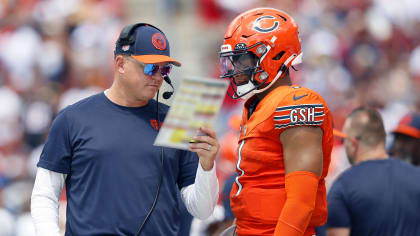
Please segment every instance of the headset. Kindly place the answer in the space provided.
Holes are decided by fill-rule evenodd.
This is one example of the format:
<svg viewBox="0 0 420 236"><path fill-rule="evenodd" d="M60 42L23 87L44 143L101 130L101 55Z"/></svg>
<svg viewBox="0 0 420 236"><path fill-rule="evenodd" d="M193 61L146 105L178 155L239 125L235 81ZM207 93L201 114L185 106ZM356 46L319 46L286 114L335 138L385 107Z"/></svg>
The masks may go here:
<svg viewBox="0 0 420 236"><path fill-rule="evenodd" d="M135 43L136 36L132 33L139 27L146 26L151 26L159 31L163 34L161 30L154 26L149 24L141 23L136 23L138 24L133 24L125 26L121 32L119 37L116 43L118 46L125 45L130 45ZM161 165L159 181L157 185L155 196L152 205L145 218L138 229L135 235L136 236L140 235L144 227L150 216L155 208L159 195L162 181L163 177L164 157L164 149L165 148L161 147ZM173 91L167 91L162 94L163 99L168 99L172 96L174 92L174 88L168 75L162 77L165 81L165 82L169 84L172 90ZM158 125L158 129L160 129L159 105L159 89L156 95L156 116ZM122 54L131 54L129 53L115 50L113 55ZM115 47L120 48L122 47Z"/></svg>
<svg viewBox="0 0 420 236"><path fill-rule="evenodd" d="M163 176L164 160L164 149L165 148L161 147L161 165L159 181L157 186L155 196L151 207L143 221L136 233L135 236L139 236L144 227L144 226L152 213L155 207L159 196L160 190L161 185ZM158 125L158 129L160 129L159 109L159 100L158 102L159 94L159 89L156 95L156 116ZM172 96L173 91L169 96L168 99L171 95ZM165 94L164 92L163 96ZM168 93L170 92L165 92Z"/></svg>
<svg viewBox="0 0 420 236"><path fill-rule="evenodd" d="M137 23L135 24L131 24L124 27L120 34L118 39L116 43L117 46L121 46L117 48L120 48L124 45L130 45L135 43L136 37L133 33L137 28L145 26L149 26L154 28L163 34L164 34L160 29L152 25L144 23ZM114 50L114 54L131 54L128 52L120 51Z"/></svg>

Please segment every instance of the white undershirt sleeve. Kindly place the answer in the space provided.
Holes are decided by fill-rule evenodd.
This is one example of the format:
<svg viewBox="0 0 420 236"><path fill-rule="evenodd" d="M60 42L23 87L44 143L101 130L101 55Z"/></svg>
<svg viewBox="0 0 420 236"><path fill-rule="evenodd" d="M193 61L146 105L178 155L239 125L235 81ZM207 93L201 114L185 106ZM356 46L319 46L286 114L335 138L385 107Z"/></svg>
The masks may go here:
<svg viewBox="0 0 420 236"><path fill-rule="evenodd" d="M208 171L203 170L200 163L197 169L195 183L185 187L181 189L181 193L182 199L189 213L195 217L203 220L209 217L213 212L215 206L217 202L219 193L219 186L214 164L212 170Z"/></svg>
<svg viewBox="0 0 420 236"><path fill-rule="evenodd" d="M59 202L58 202L61 191L64 185L64 182L67 175L59 173L42 168L38 168L34 187L31 199L31 213L34 223L37 235L40 236L59 236L58 213ZM219 190L219 186L215 171L215 165L211 171L204 171L199 163L194 184L188 186L181 189L181 193L182 199L188 211L195 217L203 220L207 218L212 214L218 198Z"/></svg>
<svg viewBox="0 0 420 236"><path fill-rule="evenodd" d="M31 213L33 220L37 236L60 236L58 218L59 199L64 183L65 179L67 175L42 168L39 167L37 171L35 182L31 198Z"/></svg>

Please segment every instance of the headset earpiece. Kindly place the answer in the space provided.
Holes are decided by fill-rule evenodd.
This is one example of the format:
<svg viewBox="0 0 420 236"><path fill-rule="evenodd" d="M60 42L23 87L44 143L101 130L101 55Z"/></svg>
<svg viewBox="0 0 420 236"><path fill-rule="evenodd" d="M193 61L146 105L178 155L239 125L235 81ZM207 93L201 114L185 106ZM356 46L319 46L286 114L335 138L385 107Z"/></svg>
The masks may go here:
<svg viewBox="0 0 420 236"><path fill-rule="evenodd" d="M138 24L133 24L125 26L121 32L118 41L117 39L117 44L122 45L130 45L134 43L135 41L135 36L133 33L135 29L146 24L142 23L136 23Z"/></svg>

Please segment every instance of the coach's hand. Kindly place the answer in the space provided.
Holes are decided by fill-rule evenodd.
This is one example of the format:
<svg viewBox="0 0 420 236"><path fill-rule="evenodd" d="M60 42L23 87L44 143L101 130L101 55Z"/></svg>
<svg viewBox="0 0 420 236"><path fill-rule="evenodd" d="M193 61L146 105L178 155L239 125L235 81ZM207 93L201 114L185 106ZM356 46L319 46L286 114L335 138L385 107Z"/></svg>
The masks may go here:
<svg viewBox="0 0 420 236"><path fill-rule="evenodd" d="M194 137L195 143L190 144L190 151L195 152L198 154L200 163L202 167L205 171L208 171L212 169L214 164L214 161L219 150L220 146L217 139L215 131L209 128L201 127L200 130L204 135L201 135Z"/></svg>

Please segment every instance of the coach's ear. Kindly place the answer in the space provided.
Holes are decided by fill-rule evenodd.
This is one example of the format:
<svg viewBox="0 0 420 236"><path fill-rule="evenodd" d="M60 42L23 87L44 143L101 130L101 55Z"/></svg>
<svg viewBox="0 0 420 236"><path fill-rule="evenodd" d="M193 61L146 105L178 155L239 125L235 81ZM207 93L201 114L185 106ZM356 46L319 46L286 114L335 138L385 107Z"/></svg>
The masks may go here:
<svg viewBox="0 0 420 236"><path fill-rule="evenodd" d="M117 70L120 74L124 74L125 72L124 66L126 62L125 57L121 55L117 55L115 58L115 70Z"/></svg>

